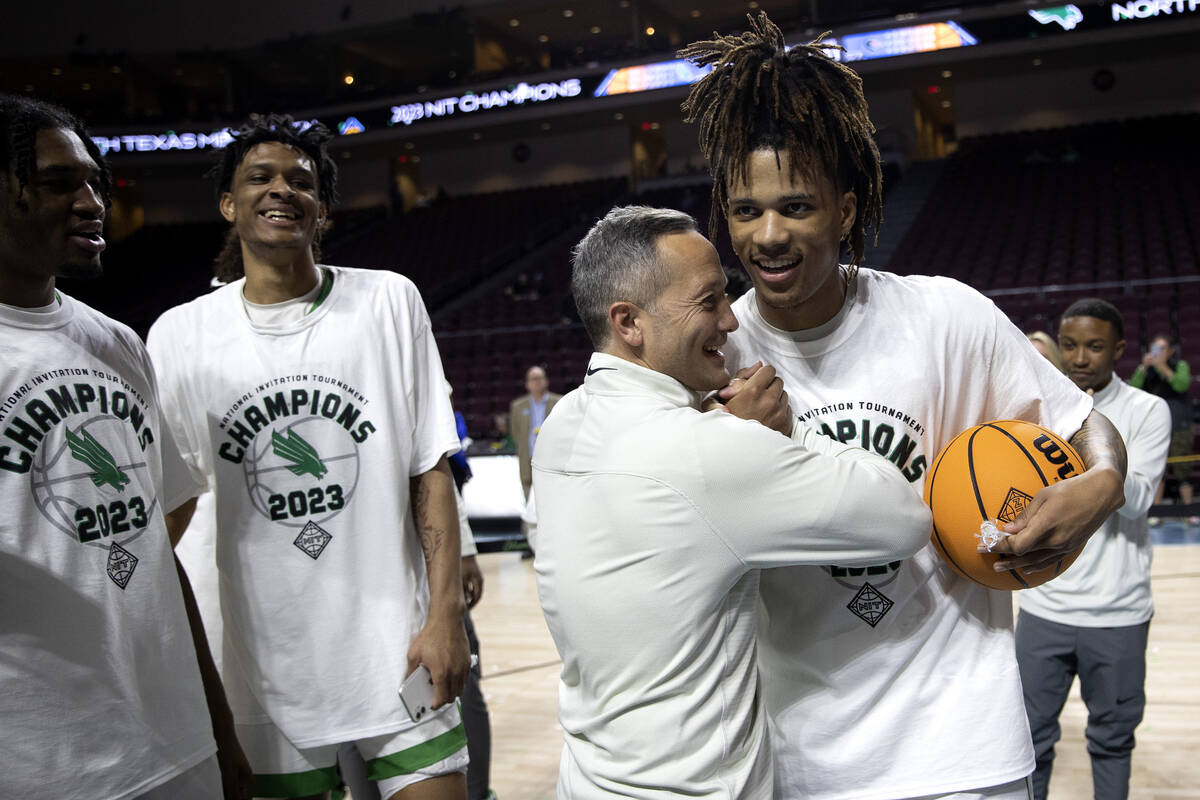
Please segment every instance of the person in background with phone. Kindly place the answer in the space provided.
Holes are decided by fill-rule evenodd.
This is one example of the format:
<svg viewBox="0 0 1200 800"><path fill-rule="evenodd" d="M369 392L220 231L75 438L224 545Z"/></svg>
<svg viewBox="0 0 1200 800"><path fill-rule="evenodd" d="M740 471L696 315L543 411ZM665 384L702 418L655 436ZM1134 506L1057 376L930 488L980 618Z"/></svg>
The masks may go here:
<svg viewBox="0 0 1200 800"><path fill-rule="evenodd" d="M1192 379L1188 362L1180 358L1175 340L1167 333L1159 333L1152 339L1150 348L1130 378L1129 384L1165 399L1171 411L1172 429L1169 457L1190 456L1194 440L1193 421L1193 406L1189 391ZM1190 505L1194 499L1191 477L1194 465L1190 462L1168 464L1168 471L1178 483L1178 496L1181 504ZM1166 482L1159 485L1154 502L1161 503ZM1192 524L1200 523L1200 518L1192 517L1188 521Z"/></svg>

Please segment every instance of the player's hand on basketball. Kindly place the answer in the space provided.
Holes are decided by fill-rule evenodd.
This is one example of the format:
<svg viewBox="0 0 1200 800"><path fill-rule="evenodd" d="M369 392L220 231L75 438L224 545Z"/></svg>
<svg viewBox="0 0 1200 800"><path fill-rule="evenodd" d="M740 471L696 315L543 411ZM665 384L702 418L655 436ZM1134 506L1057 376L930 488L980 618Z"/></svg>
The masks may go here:
<svg viewBox="0 0 1200 800"><path fill-rule="evenodd" d="M748 377L740 378L745 370L741 370L731 383L740 382L734 394L726 401L726 410L743 419L754 420L787 436L791 436L794 420L782 381L776 374L775 368L769 365L756 364Z"/></svg>
<svg viewBox="0 0 1200 800"><path fill-rule="evenodd" d="M470 667L470 655L468 642L459 607L459 614L435 614L432 608L425 625L414 638L407 655L408 675L420 665L424 665L429 670L434 687L433 707L438 708L453 701L461 695Z"/></svg>
<svg viewBox="0 0 1200 800"><path fill-rule="evenodd" d="M1082 547L1112 512L1111 493L1105 475L1089 471L1043 489L1037 493L1027 507L1002 529L1009 534L993 547L992 552L1001 556L994 566L997 572L1011 569L1032 572L1055 567L1063 557Z"/></svg>
<svg viewBox="0 0 1200 800"><path fill-rule="evenodd" d="M468 608L472 608L480 601L483 591L484 579L475 555L465 556L461 559L461 569L465 601Z"/></svg>

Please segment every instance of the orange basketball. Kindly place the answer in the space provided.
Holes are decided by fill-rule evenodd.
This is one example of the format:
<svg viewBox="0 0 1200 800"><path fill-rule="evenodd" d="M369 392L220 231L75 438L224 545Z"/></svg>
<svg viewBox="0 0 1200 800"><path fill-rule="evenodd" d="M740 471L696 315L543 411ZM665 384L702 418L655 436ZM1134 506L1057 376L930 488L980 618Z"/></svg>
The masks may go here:
<svg viewBox="0 0 1200 800"><path fill-rule="evenodd" d="M982 522L989 520L998 526L1013 520L1032 500L1041 489L1085 471L1083 460L1068 443L1038 424L1015 420L1001 420L983 423L967 429L950 441L937 457L925 484L924 499L933 512L932 542L946 563L962 576L989 588L1015 590L1037 586L1060 574L1078 557L1078 550L1062 558L1055 567L1029 574L1014 571L996 572L992 567L1000 556L978 552Z"/></svg>

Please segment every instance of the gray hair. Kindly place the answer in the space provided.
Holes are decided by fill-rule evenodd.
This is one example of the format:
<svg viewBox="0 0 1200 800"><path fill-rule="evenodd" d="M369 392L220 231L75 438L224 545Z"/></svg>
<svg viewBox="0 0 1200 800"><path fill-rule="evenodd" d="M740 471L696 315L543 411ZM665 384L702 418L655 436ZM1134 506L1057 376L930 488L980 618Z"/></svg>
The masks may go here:
<svg viewBox="0 0 1200 800"><path fill-rule="evenodd" d="M573 265L571 288L579 314L596 349L603 349L609 338L608 310L613 302L626 301L650 311L670 280L667 270L658 257L657 242L662 235L698 231L694 217L676 210L643 206L615 207L593 226L572 251Z"/></svg>

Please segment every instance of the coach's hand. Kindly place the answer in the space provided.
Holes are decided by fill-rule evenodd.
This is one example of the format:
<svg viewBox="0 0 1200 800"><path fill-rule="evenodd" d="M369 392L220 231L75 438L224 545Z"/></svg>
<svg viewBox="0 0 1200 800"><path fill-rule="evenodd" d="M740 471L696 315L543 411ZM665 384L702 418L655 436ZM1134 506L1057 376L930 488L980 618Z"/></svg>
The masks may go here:
<svg viewBox="0 0 1200 800"><path fill-rule="evenodd" d="M408 668L406 678L420 665L424 665L430 672L434 688L433 708L438 708L453 701L461 695L470 667L470 654L460 606L456 615L436 614L432 609L425 625L414 638L407 655Z"/></svg>
<svg viewBox="0 0 1200 800"><path fill-rule="evenodd" d="M739 418L756 421L787 436L792 434L794 419L782 381L776 374L774 367L758 362L738 371L727 386L717 392L717 397L725 403L725 409Z"/></svg>

